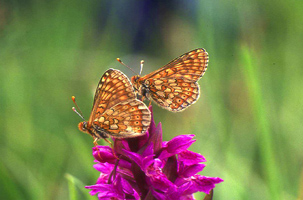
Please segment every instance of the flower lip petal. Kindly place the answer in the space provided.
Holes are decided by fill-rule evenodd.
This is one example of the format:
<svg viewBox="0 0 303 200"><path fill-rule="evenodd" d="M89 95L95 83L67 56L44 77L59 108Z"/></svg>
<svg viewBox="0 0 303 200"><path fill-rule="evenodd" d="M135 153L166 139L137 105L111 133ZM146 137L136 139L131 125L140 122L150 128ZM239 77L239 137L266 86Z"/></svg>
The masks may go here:
<svg viewBox="0 0 303 200"><path fill-rule="evenodd" d="M95 163L94 168L102 173L108 174L106 173L111 173L112 169L113 171L114 166L113 164L107 163L99 163L97 164L96 165Z"/></svg>
<svg viewBox="0 0 303 200"><path fill-rule="evenodd" d="M192 135L180 135L175 137L166 144L168 153L169 152L174 152L178 153L183 151L189 147L189 146L196 141L191 139L196 135L190 134Z"/></svg>
<svg viewBox="0 0 303 200"><path fill-rule="evenodd" d="M151 180L152 187L158 190L165 192L172 190L175 190L176 188L176 187L172 182L168 180L166 176L164 174L161 174L157 175L150 177L150 182Z"/></svg>
<svg viewBox="0 0 303 200"><path fill-rule="evenodd" d="M177 136L168 142L163 146L164 148L159 157L160 159L164 159L166 158L182 152L186 150L191 146L191 144L195 142L197 140L192 140L192 138L196 135L179 135L181 136Z"/></svg>
<svg viewBox="0 0 303 200"><path fill-rule="evenodd" d="M194 175L199 172L203 170L206 165L204 164L195 164L193 165L180 167L179 170L179 176L184 177L186 178Z"/></svg>
<svg viewBox="0 0 303 200"><path fill-rule="evenodd" d="M178 156L179 160L183 162L186 166L187 165L197 164L201 162L206 162L206 160L204 156L198 153L193 152L188 150L184 150L184 151L179 153Z"/></svg>
<svg viewBox="0 0 303 200"><path fill-rule="evenodd" d="M209 194L210 191L214 188L215 188L215 184L217 184L224 181L224 180L218 177L210 177L199 175L194 175L191 179L191 183L192 183L191 187L184 193L189 194L190 194L200 191L198 192L203 192Z"/></svg>
<svg viewBox="0 0 303 200"><path fill-rule="evenodd" d="M99 198L114 197L122 199L121 198L121 194L120 196L118 192L114 187L110 187L109 184L98 184L90 186L85 186L86 189L92 189L91 193L89 194L94 195L97 193L99 193L98 196ZM123 196L122 197L123 199Z"/></svg>

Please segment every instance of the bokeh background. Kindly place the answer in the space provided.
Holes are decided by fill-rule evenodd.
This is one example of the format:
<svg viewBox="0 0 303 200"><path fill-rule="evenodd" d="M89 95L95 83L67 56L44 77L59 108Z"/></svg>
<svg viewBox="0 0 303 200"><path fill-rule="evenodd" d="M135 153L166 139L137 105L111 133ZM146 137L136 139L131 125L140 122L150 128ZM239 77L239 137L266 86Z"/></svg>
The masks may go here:
<svg viewBox="0 0 303 200"><path fill-rule="evenodd" d="M162 121L165 141L179 134L195 134L197 141L190 149L204 155L208 161L202 175L217 176L226 180L215 188L214 199L303 199L302 169L303 165L303 86L302 82L303 68L303 2L295 0L285 1L268 0L216 1L170 0L138 1L56 0L52 1L26 0L1 1L0 6L0 152L0 199L97 199L89 196L84 186L94 184L100 174L93 167L93 158L91 154L92 138L78 131L77 125L81 120L71 109L73 105L70 97L74 94L87 120L92 106L94 92L100 77L109 68L120 69L130 77L134 74L115 60L118 56L128 65L138 72L141 58L145 60L143 75L155 70L176 57L195 48L204 47L210 54L209 68L205 75L199 82L201 89L201 96L198 102L183 112L175 114L154 106L156 123ZM203 199L204 193L196 194L196 199Z"/></svg>

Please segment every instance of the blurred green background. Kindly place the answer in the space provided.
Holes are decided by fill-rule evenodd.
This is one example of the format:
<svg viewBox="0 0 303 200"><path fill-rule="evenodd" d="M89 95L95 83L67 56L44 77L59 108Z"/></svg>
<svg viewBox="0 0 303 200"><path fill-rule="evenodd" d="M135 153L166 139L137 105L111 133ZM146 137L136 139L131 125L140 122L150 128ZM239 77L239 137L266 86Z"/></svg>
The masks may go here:
<svg viewBox="0 0 303 200"><path fill-rule="evenodd" d="M302 82L303 68L303 2L295 0L289 1L260 0L226 1L188 1L184 0L166 1L101 1L65 0L43 1L0 0L0 128L0 199L97 199L89 196L83 185L93 185L100 174L93 167L93 158L91 154L92 138L78 131L77 125L81 120L71 109L73 105L70 97L74 94L87 120L92 106L94 92L100 77L110 67L119 69L132 77L131 72L115 60L118 56L127 64L139 72L140 59L145 59L143 75L155 70L176 57L195 48L204 47L210 54L209 68L205 75L199 82L201 89L201 96L198 102L182 113L171 113L156 106L154 108L156 122L162 122L165 141L179 134L195 134L197 142L190 148L204 155L208 161L207 166L201 174L208 176L217 176L226 180L215 188L214 199L303 199L302 169L303 165L303 86ZM203 193L195 195L198 200L203 198Z"/></svg>

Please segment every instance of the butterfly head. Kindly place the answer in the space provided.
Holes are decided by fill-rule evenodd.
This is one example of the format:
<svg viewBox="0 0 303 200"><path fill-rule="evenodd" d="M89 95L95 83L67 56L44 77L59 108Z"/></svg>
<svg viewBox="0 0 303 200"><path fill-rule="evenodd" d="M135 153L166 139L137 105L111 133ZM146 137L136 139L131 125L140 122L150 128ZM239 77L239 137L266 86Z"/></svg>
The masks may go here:
<svg viewBox="0 0 303 200"><path fill-rule="evenodd" d="M89 128L86 126L88 126L87 123L84 118L80 109L77 104L74 96L72 96L72 99L74 103L80 112L80 113L77 111L75 107L72 107L72 109L76 114L82 118L83 122L80 122L78 125L78 129L83 132L85 133L89 133L90 135Z"/></svg>
<svg viewBox="0 0 303 200"><path fill-rule="evenodd" d="M87 122L85 121L81 122L78 124L78 129L83 132L85 133L89 133L88 129L87 128Z"/></svg>
<svg viewBox="0 0 303 200"><path fill-rule="evenodd" d="M132 77L131 78L131 82L136 90L138 90L140 85L139 80L141 78L140 75L136 75Z"/></svg>

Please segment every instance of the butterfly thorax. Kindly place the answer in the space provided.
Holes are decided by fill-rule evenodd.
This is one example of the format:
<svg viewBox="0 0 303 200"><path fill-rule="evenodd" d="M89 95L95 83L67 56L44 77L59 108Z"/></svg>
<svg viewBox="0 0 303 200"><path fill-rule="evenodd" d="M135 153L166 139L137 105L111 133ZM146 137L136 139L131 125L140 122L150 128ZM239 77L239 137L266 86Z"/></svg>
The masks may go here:
<svg viewBox="0 0 303 200"><path fill-rule="evenodd" d="M142 99L142 97L144 97L148 99L150 99L149 89L149 85L146 82L146 80L138 75L131 77L131 81L133 86L138 99Z"/></svg>
<svg viewBox="0 0 303 200"><path fill-rule="evenodd" d="M139 81L141 77L138 75L134 75L136 76L131 77L131 82L135 90L135 92L139 92L138 91L141 85Z"/></svg>
<svg viewBox="0 0 303 200"><path fill-rule="evenodd" d="M80 122L78 125L79 130L85 133L90 134L93 138L97 138L99 139L104 138L108 138L108 136L105 130L101 128L96 126L88 125L88 122L84 121L85 122Z"/></svg>

